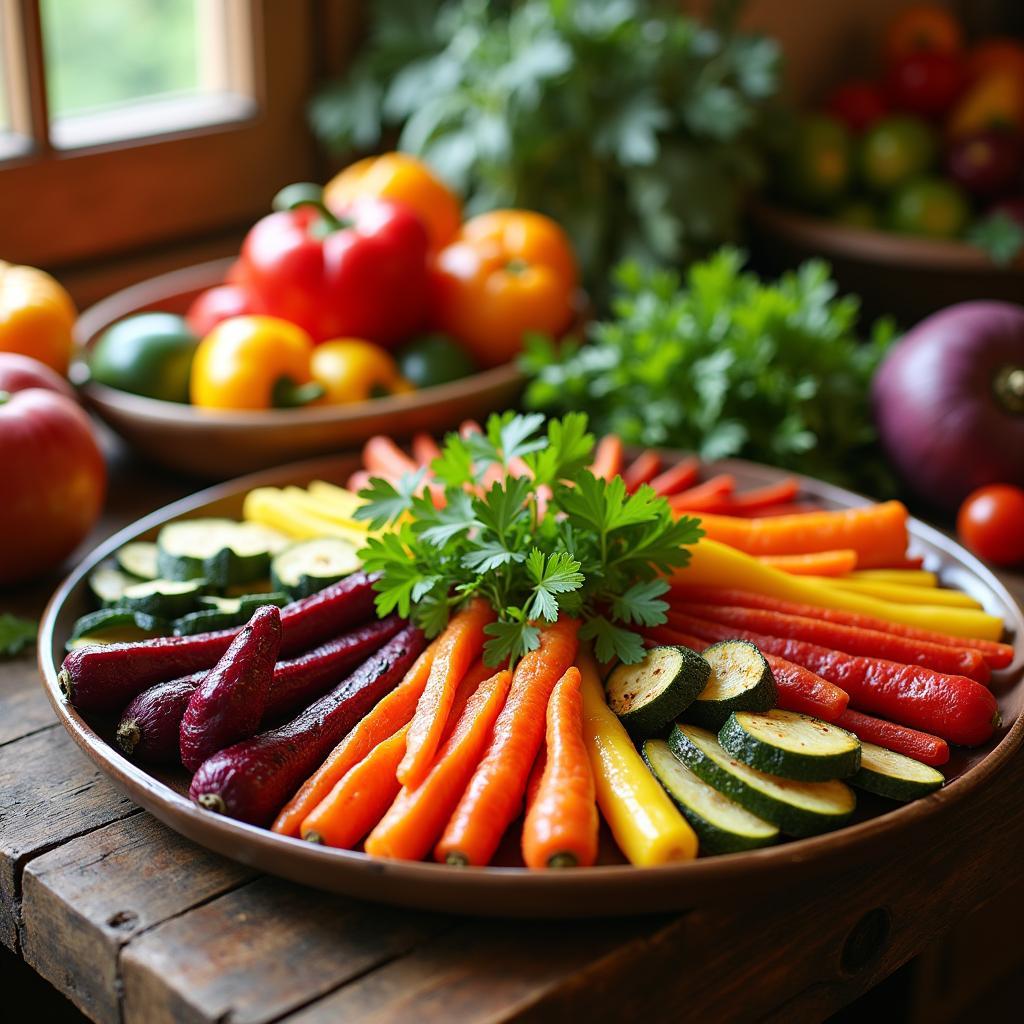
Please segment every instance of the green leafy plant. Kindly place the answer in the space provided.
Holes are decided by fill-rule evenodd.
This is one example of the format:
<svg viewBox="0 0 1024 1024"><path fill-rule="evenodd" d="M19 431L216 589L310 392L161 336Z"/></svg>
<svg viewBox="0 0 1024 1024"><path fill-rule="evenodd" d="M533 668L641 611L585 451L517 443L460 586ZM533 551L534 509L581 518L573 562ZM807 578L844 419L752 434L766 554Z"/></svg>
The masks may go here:
<svg viewBox="0 0 1024 1024"><path fill-rule="evenodd" d="M764 103L777 87L778 50L773 40L734 31L735 3L718 3L714 23L707 27L682 14L676 0L521 0L517 2L376 0L370 7L369 38L346 78L324 90L311 105L311 121L319 138L337 153L371 149L396 139L400 148L421 156L466 196L468 213L513 205L550 213L568 229L582 261L589 288L601 290L607 269L621 258L685 260L735 236L743 192L762 177L762 160L755 139Z"/></svg>
<svg viewBox="0 0 1024 1024"><path fill-rule="evenodd" d="M667 502L646 485L629 495L621 478L598 479L588 470L593 444L585 415L575 413L546 422L543 414L519 415L492 415L484 433L467 436L449 435L431 469L434 484L444 489L442 503L424 485L424 471L404 476L396 485L376 477L361 494L368 502L355 514L376 529L388 527L389 531L371 539L361 553L366 569L379 572L377 612L408 615L432 637L443 629L453 609L476 595L485 598L497 612L484 653L489 665L512 661L539 644L538 623L555 621L561 612L582 618L581 638L593 640L598 658L637 662L645 653L641 638L628 627L663 623L668 606L660 598L669 588L662 574L689 561L689 546L701 537L698 520L673 515Z"/></svg>
<svg viewBox="0 0 1024 1024"><path fill-rule="evenodd" d="M32 621L18 617L8 613L0 614L0 657L14 657L35 641L37 633L37 624Z"/></svg>
<svg viewBox="0 0 1024 1024"><path fill-rule="evenodd" d="M975 223L968 233L968 240L986 251L996 265L1006 266L1012 263L1024 249L1024 226L1004 212L999 211L991 214Z"/></svg>
<svg viewBox="0 0 1024 1024"><path fill-rule="evenodd" d="M682 282L676 273L648 271L627 263L616 274L619 291L611 319L591 325L586 343L556 347L549 339L533 338L522 363L531 377L526 404L539 409L584 409L597 431L618 433L626 442L693 449L706 459L743 456L879 493L893 489L892 477L878 450L869 397L871 378L893 336L892 325L881 321L866 344L854 335L859 303L853 296L839 297L827 265L815 260L769 284L742 270L743 254L727 247L708 260L692 266Z"/></svg>

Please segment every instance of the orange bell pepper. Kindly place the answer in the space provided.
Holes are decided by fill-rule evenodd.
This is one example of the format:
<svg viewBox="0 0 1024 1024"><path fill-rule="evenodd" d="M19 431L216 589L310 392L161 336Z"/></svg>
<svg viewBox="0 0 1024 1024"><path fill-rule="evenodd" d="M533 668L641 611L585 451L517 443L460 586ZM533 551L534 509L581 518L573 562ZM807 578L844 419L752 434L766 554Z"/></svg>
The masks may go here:
<svg viewBox="0 0 1024 1024"><path fill-rule="evenodd" d="M63 375L67 373L73 349L73 329L77 313L70 296L54 278L42 271L31 267L11 264L0 260L0 351L12 352L35 358Z"/></svg>
<svg viewBox="0 0 1024 1024"><path fill-rule="evenodd" d="M324 404L346 404L394 394L407 393L413 390L412 385L402 377L395 361L389 353L374 343L359 339L347 338L324 342L316 347L312 355L311 370L314 380L324 388Z"/></svg>
<svg viewBox="0 0 1024 1024"><path fill-rule="evenodd" d="M954 107L949 116L946 127L949 137L955 139L974 132L994 128L1004 128L1017 131L1024 131L1024 79L1012 69L1000 69L993 71L981 78L967 90Z"/></svg>
<svg viewBox="0 0 1024 1024"><path fill-rule="evenodd" d="M436 251L455 238L461 222L461 204L458 196L444 184L425 163L405 153L391 152L360 160L341 171L324 188L323 199L328 208L339 215L355 198L374 197L404 204L419 216L429 235L431 249Z"/></svg>
<svg viewBox="0 0 1024 1024"><path fill-rule="evenodd" d="M432 267L435 325L460 340L482 366L493 367L513 359L521 351L524 334L533 331L556 335L568 328L574 316L574 298L578 280L577 262L570 243L562 228L547 216L527 210L499 210L480 215L465 223L456 239L436 255Z"/></svg>
<svg viewBox="0 0 1024 1024"><path fill-rule="evenodd" d="M302 405L323 395L324 387L312 380L311 362L314 346L311 337L298 326L275 317L249 314L222 321L199 344L192 365L190 383L191 402L197 406L216 409L262 409Z"/></svg>

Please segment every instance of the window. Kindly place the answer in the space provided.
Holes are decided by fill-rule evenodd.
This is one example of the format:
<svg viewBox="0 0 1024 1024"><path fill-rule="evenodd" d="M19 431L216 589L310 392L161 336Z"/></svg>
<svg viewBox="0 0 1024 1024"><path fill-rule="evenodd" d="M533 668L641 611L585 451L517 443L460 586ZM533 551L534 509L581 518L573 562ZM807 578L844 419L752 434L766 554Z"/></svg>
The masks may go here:
<svg viewBox="0 0 1024 1024"><path fill-rule="evenodd" d="M240 228L263 213L277 187L311 175L312 146L302 113L313 79L313 4L297 0L7 0L0 0L0 258L57 269Z"/></svg>

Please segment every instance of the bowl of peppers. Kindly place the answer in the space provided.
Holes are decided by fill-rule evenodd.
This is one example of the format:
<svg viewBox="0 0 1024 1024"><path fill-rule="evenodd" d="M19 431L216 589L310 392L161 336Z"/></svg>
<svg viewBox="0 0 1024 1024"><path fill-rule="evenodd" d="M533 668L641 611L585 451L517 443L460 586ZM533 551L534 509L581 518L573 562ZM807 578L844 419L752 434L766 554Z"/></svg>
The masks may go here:
<svg viewBox="0 0 1024 1024"><path fill-rule="evenodd" d="M564 230L550 218L529 210L494 210L463 220L460 200L424 163L399 152L359 160L322 187L307 182L288 186L275 197L272 211L249 229L237 256L164 274L118 292L83 313L75 327L82 354L77 370L83 396L97 414L143 454L173 469L208 478L220 478L359 444L377 432L402 437L421 431L437 433L515 402L524 380L515 362L527 333L562 336L579 327L584 307L575 256Z"/></svg>

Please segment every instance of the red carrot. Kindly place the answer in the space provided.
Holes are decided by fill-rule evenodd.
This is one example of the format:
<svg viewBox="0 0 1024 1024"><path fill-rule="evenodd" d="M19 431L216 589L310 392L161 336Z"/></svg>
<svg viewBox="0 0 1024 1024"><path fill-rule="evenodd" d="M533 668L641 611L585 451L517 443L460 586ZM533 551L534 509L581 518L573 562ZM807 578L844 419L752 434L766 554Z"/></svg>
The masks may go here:
<svg viewBox="0 0 1024 1024"><path fill-rule="evenodd" d="M949 760L949 747L946 741L936 736L847 709L837 721L838 725L852 732L862 740L902 754L934 767L940 766Z"/></svg>
<svg viewBox="0 0 1024 1024"><path fill-rule="evenodd" d="M699 473L700 463L696 457L689 456L682 459L677 463L661 472L650 481L651 486L659 496L669 496L677 494L693 486L697 481Z"/></svg>
<svg viewBox="0 0 1024 1024"><path fill-rule="evenodd" d="M946 646L867 629L835 623L815 617L794 615L773 611L732 606L695 604L673 604L673 610L724 624L748 629L767 635L805 641L846 653L929 667L943 673L963 675L986 684L992 673L979 652L969 648Z"/></svg>
<svg viewBox="0 0 1024 1024"><path fill-rule="evenodd" d="M608 434L601 439L595 450L591 471L595 477L610 480L621 472L623 460L623 447L621 439L617 435Z"/></svg>
<svg viewBox="0 0 1024 1024"><path fill-rule="evenodd" d="M730 474L719 474L698 485L676 494L668 499L673 511L682 513L702 511L720 505L723 498L731 494L735 487L735 478Z"/></svg>
<svg viewBox="0 0 1024 1024"><path fill-rule="evenodd" d="M739 637L753 642L764 652L770 652L804 667L845 690L855 708L916 728L935 733L954 743L971 746L988 741L1001 718L994 696L983 686L964 676L940 673L920 666L909 666L886 660L845 654L803 641L774 637L674 612L669 615L670 624L703 639L720 640Z"/></svg>
<svg viewBox="0 0 1024 1024"><path fill-rule="evenodd" d="M651 449L643 452L628 466L624 470L622 475L628 491L632 493L643 484L651 482L659 472L661 465L661 457Z"/></svg>
<svg viewBox="0 0 1024 1024"><path fill-rule="evenodd" d="M962 637L894 622L868 615L838 609L824 608L747 591L708 587L674 586L672 593L694 603L738 606L771 610L794 615L801 615L935 643L947 646L972 648L980 651L992 668L997 669L1007 667L1013 660L1014 650L1011 645L985 640Z"/></svg>
<svg viewBox="0 0 1024 1024"><path fill-rule="evenodd" d="M761 651L772 670L776 683L778 706L782 709L810 715L828 721L836 721L846 709L849 697L843 689L823 679L810 670L767 652ZM645 629L643 634L663 643L683 645L699 653L706 649L710 642L679 631L674 627L659 626Z"/></svg>
<svg viewBox="0 0 1024 1024"><path fill-rule="evenodd" d="M728 503L729 507L735 512L742 511L753 511L793 502L799 494L800 486L796 479L790 477L769 485L732 495Z"/></svg>

